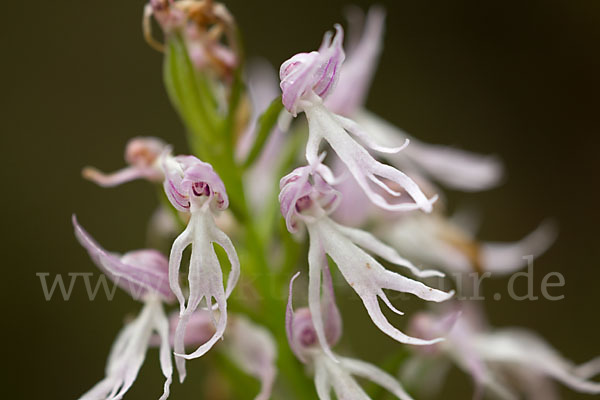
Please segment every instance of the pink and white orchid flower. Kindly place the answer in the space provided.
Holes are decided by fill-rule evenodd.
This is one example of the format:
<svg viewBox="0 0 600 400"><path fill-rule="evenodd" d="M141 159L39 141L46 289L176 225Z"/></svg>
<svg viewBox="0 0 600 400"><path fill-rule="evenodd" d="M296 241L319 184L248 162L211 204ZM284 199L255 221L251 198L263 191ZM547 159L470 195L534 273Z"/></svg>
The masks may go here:
<svg viewBox="0 0 600 400"><path fill-rule="evenodd" d="M345 56L342 46L343 32L342 27L337 24L335 38L330 31L326 34L318 51L297 54L282 64L280 70L282 100L285 107L294 116L303 111L307 117L309 128L309 136L306 148L306 158L309 165L314 166L319 163L319 146L323 140L327 141L337 155L341 159L366 195L377 206L390 211L402 211L420 209L429 212L436 197L428 199L415 182L402 172L395 168L377 161L370 153L351 136L353 135L372 149L384 153L396 153L402 150L408 142L394 148L380 146L373 141L370 134L354 121L331 112L324 103L325 98L335 90ZM392 185L397 185L404 189L415 202L390 203L376 189L380 189L396 197L400 196L399 192L393 189Z"/></svg>
<svg viewBox="0 0 600 400"><path fill-rule="evenodd" d="M317 393L320 400L330 400L332 388L338 399L353 400L371 399L354 378L354 375L371 380L384 388L401 400L412 400L395 378L374 365L361 360L335 355L335 359L331 358L321 346L317 329L314 324L314 319L308 308L302 308L294 312L292 302L293 283L299 274L298 272L290 281L288 303L286 313L286 331L289 344L296 356L304 363L312 366L314 370L314 380ZM328 346L334 346L338 341L342 332L342 322L335 301L330 273L328 268L323 270L323 295L320 301L319 308L326 323L324 333Z"/></svg>
<svg viewBox="0 0 600 400"><path fill-rule="evenodd" d="M469 307L452 309L441 315L426 313L416 315L411 323L411 329L417 333L427 337L446 335L446 341L429 348L419 348L423 357L444 355L452 360L459 367L472 376L476 386L475 399L481 398L485 389L500 399L515 400L519 398L518 393L525 394L527 399L546 400L559 398L549 381L549 377L579 392L591 394L600 394L600 382L590 381L594 376L600 374L600 357L578 366L567 360L556 351L542 338L533 332L520 328L507 328L492 330L483 320L481 313L471 302Z"/></svg>
<svg viewBox="0 0 600 400"><path fill-rule="evenodd" d="M174 297L169 288L168 281L168 262L165 256L154 250L149 249L133 251L122 255L107 252L78 224L77 219L73 217L76 237L100 270L135 299L144 301L144 307L138 316L132 321L127 323L118 335L111 349L106 367L106 377L82 396L79 400L119 400L131 388L144 361L147 350L151 345L151 339L154 333L158 334L160 350L160 365L166 380L161 400L168 399L172 377L171 347L169 341L169 324L162 305L163 301L169 303L174 302Z"/></svg>
<svg viewBox="0 0 600 400"><path fill-rule="evenodd" d="M174 207L180 211L190 213L191 217L186 228L175 240L172 246L169 261L169 277L170 287L180 303L180 318L174 339L174 348L176 356L176 362L181 382L186 378L185 360L199 357L206 353L223 336L227 323L227 299L235 286L240 274L240 266L237 254L230 239L215 223L215 214L228 208L228 199L223 182L210 165L192 156L182 156L172 157L166 151L162 158L162 164L165 175L164 188L168 198ZM208 312L213 312L213 297L219 312L218 322L214 321L216 328L214 335L190 354L185 354L184 343L185 330L190 319L204 298ZM187 301L181 288L179 274L183 252L190 244L192 248L188 275L189 293ZM228 277L226 290L223 281L223 273L213 245L215 242L225 250L231 264L231 270Z"/></svg>
<svg viewBox="0 0 600 400"><path fill-rule="evenodd" d="M393 326L384 315L380 307L379 298L393 311L399 314L403 314L392 305L384 291L388 289L412 294L427 301L441 302L450 298L454 292L448 293L429 287L422 283L386 269L372 255L378 256L394 264L406 267L415 275L420 277L443 276L441 272L429 270L423 272L398 254L396 250L380 241L368 232L339 225L328 217L340 200L340 195L324 180L323 175L333 179L328 169L319 163L315 168L310 166L298 168L281 180L280 204L289 232L298 232L300 221L305 224L310 235L309 262L309 306L315 330L320 343L325 352L331 355L327 342L320 309L320 297L321 275L327 267L327 254L331 257L346 280L361 298L371 318L377 327L397 341L408 344L425 345L437 342L441 339L425 340L408 336Z"/></svg>

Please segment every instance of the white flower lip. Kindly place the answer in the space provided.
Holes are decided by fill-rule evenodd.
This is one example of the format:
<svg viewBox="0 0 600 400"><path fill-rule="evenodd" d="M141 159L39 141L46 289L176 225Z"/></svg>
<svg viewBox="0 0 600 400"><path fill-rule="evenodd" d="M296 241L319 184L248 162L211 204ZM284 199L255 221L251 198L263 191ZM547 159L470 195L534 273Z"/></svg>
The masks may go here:
<svg viewBox="0 0 600 400"><path fill-rule="evenodd" d="M235 249L230 239L215 223L215 214L228 206L228 197L223 183L210 164L205 163L192 156L182 156L172 157L169 150L162 155L162 163L165 173L164 189L170 201L176 209L190 213L191 217L186 228L173 242L169 259L169 278L170 286L180 305L180 317L174 336L174 350L181 383L186 378L185 360L201 357L212 348L217 341L223 337L227 323L227 299L236 285L240 275L240 263ZM186 354L184 346L187 325L203 300L216 327L213 336L190 354ZM192 249L188 273L189 295L187 300L180 285L179 272L184 251L189 245ZM223 273L213 246L214 242L225 250L232 267L227 280L227 288L223 282ZM219 313L218 322L213 316L213 298Z"/></svg>

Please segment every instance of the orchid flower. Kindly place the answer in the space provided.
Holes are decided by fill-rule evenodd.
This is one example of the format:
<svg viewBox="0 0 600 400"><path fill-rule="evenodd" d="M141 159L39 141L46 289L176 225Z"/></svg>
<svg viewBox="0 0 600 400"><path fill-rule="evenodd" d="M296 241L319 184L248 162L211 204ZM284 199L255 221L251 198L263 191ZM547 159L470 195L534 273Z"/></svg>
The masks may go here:
<svg viewBox="0 0 600 400"><path fill-rule="evenodd" d="M315 330L320 343L326 353L331 354L326 339L319 304L319 295L321 275L327 267L327 254L331 257L348 283L361 298L369 315L377 327L394 339L403 343L421 345L431 344L441 339L425 340L407 336L392 325L383 314L378 299L379 297L393 312L403 314L393 306L386 295L384 289L410 293L425 300L439 302L446 300L452 296L453 292L448 293L429 287L422 283L386 269L372 255L378 256L394 264L406 267L418 277L444 276L440 272L431 270L421 271L397 253L395 249L381 242L368 232L339 225L328 217L340 200L340 195L324 180L323 175L332 180L331 171L320 163L315 167L309 166L298 168L283 178L280 183L281 190L280 197L281 211L286 220L288 230L293 233L298 231L300 221L305 224L310 235L309 262L309 305Z"/></svg>
<svg viewBox="0 0 600 400"><path fill-rule="evenodd" d="M163 176L158 160L166 146L162 140L152 137L135 137L127 143L125 154L125 160L129 166L120 170L110 174L106 174L92 167L86 167L82 172L83 176L88 179L103 187L113 187L137 179L145 179L154 182L162 182Z"/></svg>
<svg viewBox="0 0 600 400"><path fill-rule="evenodd" d="M268 400L271 396L272 389L277 372L276 363L277 352L275 340L270 332L265 328L251 321L242 314L232 314L229 319L228 328L224 336L224 345L216 348L224 352L241 370L258 379L261 384L261 391L256 395L255 400ZM202 345L214 335L215 331L212 321L212 316L208 310L198 310L190 317L184 338L184 344L186 348ZM179 316L175 314L170 317L171 340L173 340L179 321Z"/></svg>
<svg viewBox="0 0 600 400"><path fill-rule="evenodd" d="M326 34L318 51L298 54L281 64L280 73L283 105L294 116L303 111L307 117L309 128L309 136L306 148L306 158L309 165L314 166L319 163L319 146L323 140L327 141L337 155L341 159L357 182L361 189L374 204L386 210L395 211L421 209L427 212L431 211L432 205L436 198L427 199L417 184L402 172L395 168L377 161L367 150L354 139L352 135L364 142L371 149L385 153L397 153L406 146L408 142L394 148L384 147L375 143L368 132L351 119L335 114L327 108L323 101L335 88L345 56L342 48L343 32L342 27L337 24L335 38L330 31ZM391 187L397 185L404 189L413 199L414 203L405 202L395 203L389 202L370 185L372 184L397 198L401 194Z"/></svg>
<svg viewBox="0 0 600 400"><path fill-rule="evenodd" d="M445 334L447 340L428 349L424 349L427 356L442 354L450 358L462 369L472 376L476 385L476 399L481 397L484 387L501 399L515 399L519 398L515 392L519 391L527 394L527 398L536 399L544 399L557 398L546 381L551 377L576 391L591 394L600 394L600 382L589 381L594 376L600 374L600 356L578 367L564 358L538 335L524 329L510 328L492 330L482 321L477 309L463 308L463 312L452 310L440 316L429 314L418 314L412 322L412 329L422 335L431 337Z"/></svg>
<svg viewBox="0 0 600 400"><path fill-rule="evenodd" d="M302 308L294 312L292 302L293 282L300 273L296 273L290 282L288 302L286 312L286 331L289 344L298 359L314 368L314 380L319 400L330 400L332 387L337 399L354 400L362 400L370 398L354 379L353 375L368 379L382 386L401 400L408 400L412 399L395 379L387 373L374 365L360 360L335 355L335 360L328 356L320 345L319 336L309 309ZM342 329L342 323L335 301L330 273L327 267L323 272L323 298L319 305L326 323L324 333L328 346L334 346L340 338Z"/></svg>
<svg viewBox="0 0 600 400"><path fill-rule="evenodd" d="M180 303L180 318L174 339L174 348L176 356L176 362L181 382L186 378L185 359L198 358L207 352L223 336L227 323L227 300L238 280L240 273L239 259L230 239L215 223L215 214L228 208L228 197L223 183L211 166L192 156L182 156L172 157L166 151L161 158L165 176L164 187L167 197L177 210L192 214L187 227L175 240L172 246L169 261L169 277L170 287ZM213 318L216 328L214 335L190 354L185 354L184 337L189 320L204 298L208 312L213 312L213 297L219 312L218 323ZM189 293L187 302L180 284L179 273L183 252L190 244L192 248L188 275ZM222 247L228 256L231 266L226 290L223 283L223 273L213 246L214 242Z"/></svg>
<svg viewBox="0 0 600 400"><path fill-rule="evenodd" d="M360 31L361 22L364 18L360 10L353 8L349 14L349 27L354 39L348 44L347 57L339 72L339 80L335 91L325 100L325 104L331 111L355 120L368 132L372 134L374 139L389 146L400 146L409 139L411 145L401 152L392 154L385 154L384 157L396 167L404 170L414 179L419 175L429 176L451 188L467 191L477 191L492 188L500 182L503 171L501 164L495 156L484 156L445 146L428 144L420 141L365 109L364 104L375 71L382 47L385 19L385 12L381 7L373 6L368 12L362 33Z"/></svg>
<svg viewBox="0 0 600 400"><path fill-rule="evenodd" d="M154 332L158 333L160 346L160 365L166 380L161 400L168 398L172 379L171 347L169 343L169 324L161 302L171 303L175 299L168 286L168 260L160 253L151 249L133 251L122 255L107 252L79 225L75 217L72 218L76 237L97 266L104 273L120 287L127 291L133 298L144 302L144 307L138 316L121 330L111 349L108 359L105 378L82 396L79 400L119 400L132 386L143 363Z"/></svg>

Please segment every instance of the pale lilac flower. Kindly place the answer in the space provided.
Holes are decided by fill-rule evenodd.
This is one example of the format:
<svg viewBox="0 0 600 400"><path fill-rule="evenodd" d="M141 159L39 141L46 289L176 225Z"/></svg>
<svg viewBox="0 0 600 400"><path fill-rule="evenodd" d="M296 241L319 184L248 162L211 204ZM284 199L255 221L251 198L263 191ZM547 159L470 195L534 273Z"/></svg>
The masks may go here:
<svg viewBox="0 0 600 400"><path fill-rule="evenodd" d="M368 13L361 34L359 26L364 17L359 9L353 8L349 16L349 28L354 37L347 47L347 57L341 69L337 87L325 101L326 107L335 113L354 119L378 142L390 146L400 146L410 139L410 145L404 151L393 154L385 154L384 157L396 167L406 172L411 178L416 179L419 174L433 178L449 187L466 191L475 191L488 189L495 186L500 182L503 172L503 166L495 156L485 156L445 146L428 144L420 141L365 109L364 105L382 48L385 19L385 12L381 7L373 6Z"/></svg>
<svg viewBox="0 0 600 400"><path fill-rule="evenodd" d="M600 394L600 382L594 382L589 379L600 372L600 357L578 367L563 357L539 336L530 331L518 328L508 328L493 330L486 325L477 309L463 307L460 317L455 309L440 316L429 314L418 314L411 323L412 329L425 336L446 335L446 341L426 350L425 356L440 354L447 356L462 369L472 376L476 385L476 398L480 398L484 388L503 399L519 399L518 393L525 393L528 399L545 399L557 398L547 378L551 378L577 391L590 394Z"/></svg>
<svg viewBox="0 0 600 400"><path fill-rule="evenodd" d="M330 353L325 334L320 309L320 290L321 274L327 267L327 254L331 257L346 280L361 298L371 318L377 327L393 338L404 343L422 345L434 343L440 339L425 340L407 336L392 325L384 315L380 307L379 298L394 312L401 314L391 303L383 289L387 289L409 293L429 301L440 302L449 298L454 294L437 290L384 268L373 256L378 256L392 263L406 267L414 274L420 277L443 276L438 271L421 271L397 253L395 249L381 242L368 232L340 225L331 220L328 216L335 208L340 199L339 193L327 184L322 175L328 176L330 171L320 164L316 167L306 167L298 168L281 180L280 204L288 229L292 232L298 232L300 221L305 224L310 235L309 262L309 306L319 341L325 352Z"/></svg>
<svg viewBox="0 0 600 400"><path fill-rule="evenodd" d="M290 282L288 303L286 313L286 331L289 344L296 356L304 363L313 367L315 387L320 400L330 400L332 388L337 399L354 400L362 400L370 398L353 377L356 376L370 380L380 385L401 400L412 400L395 378L374 365L361 360L335 355L335 359L327 355L320 343L318 338L319 334L313 323L314 319L308 308L302 308L294 312L292 302L293 283L299 274L298 272ZM323 272L323 298L319 305L326 323L324 333L328 346L334 346L338 341L341 335L342 325L340 316L335 302L331 277L327 268Z"/></svg>
<svg viewBox="0 0 600 400"><path fill-rule="evenodd" d="M459 273L475 271L487 271L499 275L507 275L527 265L529 257L537 257L546 251L555 240L557 232L555 225L549 221L542 223L533 231L520 240L513 242L481 242L476 239L473 234L452 220L438 214L420 215L405 215L396 220L380 224L376 231L379 236L384 237L411 260L440 268L449 273Z"/></svg>
<svg viewBox="0 0 600 400"><path fill-rule="evenodd" d="M276 364L277 351L274 336L265 328L256 324L240 314L232 314L229 319L227 331L224 336L223 344L217 347L227 355L238 368L261 381L261 391L256 395L255 400L266 400L270 398L277 371ZM198 310L190 317L184 338L185 347L196 347L203 344L213 336L215 332L211 314L208 310ZM172 341L175 334L179 319L179 315L173 314L170 319Z"/></svg>
<svg viewBox="0 0 600 400"><path fill-rule="evenodd" d="M351 119L334 114L323 103L324 99L333 92L345 57L342 47L343 29L336 24L336 36L330 32L326 34L318 51L297 54L281 65L280 74L283 103L287 110L295 116L299 112L303 111L307 117L309 128L309 136L306 148L306 158L309 164L313 166L319 162L319 146L323 140L327 141L337 155L341 159L366 195L374 204L386 210L395 211L421 209L427 212L431 211L432 205L436 198L428 199L414 181L394 167L381 163L371 156L367 150L354 139L352 135L363 142L371 149L386 153L397 153L406 146L408 142L394 148L379 146L363 128ZM395 203L388 202L376 189L380 189L396 197L401 194L394 189L393 185L398 185L412 197L414 203L405 202Z"/></svg>
<svg viewBox="0 0 600 400"><path fill-rule="evenodd" d="M174 349L181 382L185 379L185 359L191 359L203 356L223 336L227 323L227 300L238 280L240 272L239 260L230 238L215 224L215 214L228 208L228 197L223 183L210 164L205 163L192 156L181 156L173 157L166 153L161 157L165 175L164 188L168 198L177 210L192 214L187 227L175 240L172 246L169 261L169 278L170 286L180 303L180 318L174 340ZM212 337L190 354L185 354L184 339L186 328L190 318L200 305L203 299L209 312L213 312L213 297L219 312L218 322L213 320L217 329ZM188 277L189 293L187 302L180 284L179 273L183 252L188 245L192 246ZM214 249L214 242L225 250L232 267L228 277L227 288L224 288L223 275L220 264Z"/></svg>
<svg viewBox="0 0 600 400"><path fill-rule="evenodd" d="M168 398L172 379L171 347L169 343L169 324L162 305L162 301L171 302L175 299L168 286L168 262L165 256L154 250L139 250L120 255L105 251L79 224L73 216L76 237L99 268L119 286L131 294L133 298L144 302L144 307L138 316L121 330L112 347L107 361L105 378L82 396L79 400L118 400L131 388L144 361L147 350L150 346L153 333L158 334L160 350L160 365L166 380L161 400Z"/></svg>
<svg viewBox="0 0 600 400"><path fill-rule="evenodd" d="M137 179L145 179L154 182L161 182L164 178L158 161L160 156L166 148L166 144L162 140L152 137L135 137L127 143L125 154L125 160L129 166L112 173L106 174L92 167L85 167L82 173L85 178L94 182L103 187L113 187Z"/></svg>

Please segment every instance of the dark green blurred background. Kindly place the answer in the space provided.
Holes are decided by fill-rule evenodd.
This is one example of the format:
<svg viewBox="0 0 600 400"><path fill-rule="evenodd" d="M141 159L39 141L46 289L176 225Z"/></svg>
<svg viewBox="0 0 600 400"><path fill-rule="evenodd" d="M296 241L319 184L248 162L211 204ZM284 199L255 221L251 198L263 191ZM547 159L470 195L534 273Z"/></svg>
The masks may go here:
<svg viewBox="0 0 600 400"><path fill-rule="evenodd" d="M1 27L3 95L2 118L3 229L2 238L5 276L2 280L4 348L2 399L74 399L101 378L109 347L127 312L136 312L140 306L120 292L112 303L103 298L89 302L82 285L76 285L71 301L45 301L36 272L97 272L74 238L69 216L73 213L109 250L124 251L144 246L147 219L156 204L153 189L141 181L105 191L79 178L81 167L90 164L109 171L123 165L124 143L134 135L156 135L174 143L178 152L185 151L182 127L167 99L161 80L161 55L147 46L141 36L142 1L107 0L99 2L66 0L58 2L5 2ZM383 1L389 12L384 55L368 103L370 108L425 141L451 144L482 153L498 153L507 164L508 179L504 185L486 193L471 195L450 193L453 204L477 204L485 219L481 237L502 240L518 239L548 215L558 219L560 238L550 251L536 262L536 288L545 272L558 271L566 277L565 299L557 302L490 301L487 305L492 322L498 325L520 325L536 329L569 358L580 363L600 353L599 295L600 267L598 192L600 83L600 2L595 0L531 1L390 1ZM298 51L316 49L324 31L343 19L341 9L347 1L235 1L226 3L242 25L249 54L266 56L276 66ZM372 338L353 347L354 353L376 362L392 341L372 327L363 311L346 314L346 336ZM154 399L162 385L155 352L151 353L128 399ZM469 399L470 381L456 372L443 399ZM173 399L202 399L198 382L190 378L184 386L173 384ZM201 360L194 363L191 378L209 375ZM506 281L488 283L487 290L506 287ZM565 399L588 398L565 391Z"/></svg>

